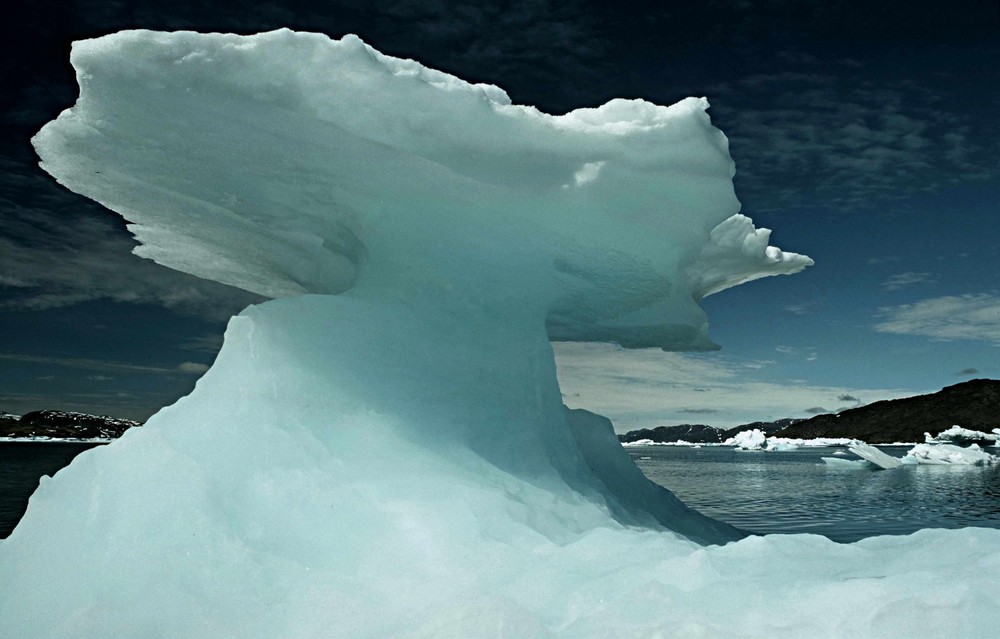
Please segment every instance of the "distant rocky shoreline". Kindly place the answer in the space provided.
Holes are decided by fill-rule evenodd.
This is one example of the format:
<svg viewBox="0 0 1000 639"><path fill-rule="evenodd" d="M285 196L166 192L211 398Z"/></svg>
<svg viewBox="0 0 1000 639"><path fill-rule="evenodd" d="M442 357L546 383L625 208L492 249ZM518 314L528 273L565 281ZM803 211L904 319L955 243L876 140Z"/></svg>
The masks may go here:
<svg viewBox="0 0 1000 639"><path fill-rule="evenodd" d="M142 426L141 422L125 419L93 415L82 413L51 410L43 410L30 412L20 416L0 412L0 439L27 440L108 440L119 438L129 428Z"/></svg>
<svg viewBox="0 0 1000 639"><path fill-rule="evenodd" d="M808 440L821 438L836 439L842 438L859 440L872 444L888 444L904 442L924 442L926 433L934 437L956 425L974 431L988 432L1000 427L1000 380L975 379L945 388L935 393L894 400L881 401L833 414L825 414L802 420L790 419L748 424L729 429L720 429L705 425L684 425L635 430L619 436L621 443L631 443L646 440L656 443L720 444L744 431L758 430L768 437Z"/></svg>
<svg viewBox="0 0 1000 639"><path fill-rule="evenodd" d="M1000 380L976 379L944 388L935 393L894 400L881 401L833 414L825 414L806 419L787 418L769 422L754 422L728 429L721 429L706 425L678 425L636 430L617 436L622 443L645 441L656 443L720 444L745 431L758 430L766 436L801 440L846 438L860 440L872 444L882 444L924 442L926 433L934 437L956 425L974 431L988 432L1000 427ZM119 438L127 429L143 425L132 420L67 411L41 410L18 416L0 411L0 440L109 440Z"/></svg>
<svg viewBox="0 0 1000 639"><path fill-rule="evenodd" d="M706 425L692 425L662 426L651 429L639 429L617 436L622 443L631 443L646 440L658 443L720 444L742 432L750 430L759 430L767 436L771 436L801 420L787 418L770 422L754 422L727 429L722 429Z"/></svg>

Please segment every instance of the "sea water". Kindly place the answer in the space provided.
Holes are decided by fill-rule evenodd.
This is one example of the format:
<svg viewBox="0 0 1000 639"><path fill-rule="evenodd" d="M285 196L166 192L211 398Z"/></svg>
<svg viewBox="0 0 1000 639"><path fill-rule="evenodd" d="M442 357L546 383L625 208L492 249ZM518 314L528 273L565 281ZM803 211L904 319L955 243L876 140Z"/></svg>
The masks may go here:
<svg viewBox="0 0 1000 639"><path fill-rule="evenodd" d="M907 466L891 471L832 467L822 463L821 457L854 458L841 448L808 448L790 451L741 451L726 447L645 446L626 449L638 466L653 481L671 490L687 504L708 515L754 533L817 533L843 543L881 534L907 534L923 528L976 526L1000 528L1000 466ZM0 442L0 539L11 534L41 476L54 474L78 454L96 444L47 442ZM884 446L879 449L898 457L904 456L909 446Z"/></svg>
<svg viewBox="0 0 1000 639"><path fill-rule="evenodd" d="M99 444L50 441L38 442L0 442L0 538L6 538L10 533L26 509L30 495L37 487L42 476L53 474L65 466L78 454Z"/></svg>
<svg viewBox="0 0 1000 639"><path fill-rule="evenodd" d="M843 543L873 536L908 534L923 528L957 528L967 526L1000 528L1000 466L914 465L887 471L829 466L822 462L821 457L857 458L840 448L805 448L789 451L742 451L727 447L628 446L629 454L649 479L671 490L688 505L709 515L753 533L815 533ZM902 458L910 446L879 446L881 451Z"/></svg>

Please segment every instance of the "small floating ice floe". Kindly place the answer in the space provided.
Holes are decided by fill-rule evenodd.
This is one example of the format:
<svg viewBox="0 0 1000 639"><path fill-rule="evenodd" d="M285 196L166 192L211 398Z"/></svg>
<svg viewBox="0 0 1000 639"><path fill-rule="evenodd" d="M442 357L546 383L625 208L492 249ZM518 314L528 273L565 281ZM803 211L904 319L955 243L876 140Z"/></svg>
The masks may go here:
<svg viewBox="0 0 1000 639"><path fill-rule="evenodd" d="M985 452L976 443L966 448L949 444L917 444L901 459L889 455L866 443L858 441L849 446L850 451L863 459L861 460L844 460L831 457L822 457L822 461L829 466L843 468L860 468L872 465L877 469L893 469L905 465L985 465L1000 462L1000 458Z"/></svg>
<svg viewBox="0 0 1000 639"><path fill-rule="evenodd" d="M879 450L875 447L866 443L860 441L856 441L849 446L849 450L860 457L881 469L892 469L897 468L903 465L903 461Z"/></svg>
<svg viewBox="0 0 1000 639"><path fill-rule="evenodd" d="M854 469L856 470L869 468L871 467L871 463L864 459L843 459L835 457L821 457L821 461L828 467L842 469Z"/></svg>

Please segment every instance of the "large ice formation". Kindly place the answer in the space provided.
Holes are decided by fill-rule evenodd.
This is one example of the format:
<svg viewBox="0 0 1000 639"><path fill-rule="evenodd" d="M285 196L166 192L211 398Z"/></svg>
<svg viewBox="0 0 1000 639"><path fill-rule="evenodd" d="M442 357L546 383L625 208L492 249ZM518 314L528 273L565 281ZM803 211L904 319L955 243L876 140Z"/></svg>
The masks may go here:
<svg viewBox="0 0 1000 639"><path fill-rule="evenodd" d="M689 99L668 108L630 99L554 117L511 103L502 91L382 55L357 40L281 31L251 36L127 32L75 44L72 57L81 88L80 99L34 138L44 168L69 188L101 202L130 221L141 255L181 270L276 298L233 317L217 362L189 395L109 446L89 451L38 488L21 523L0 546L0 634L21 639L85 637L739 637L991 635L1000 620L993 596L1000 562L1000 532L972 529L836 544L817 536L753 537L719 546L740 533L690 511L640 476L601 417L562 407L549 339L608 340L631 346L710 348L698 298L756 277L800 270L809 259L768 247L768 234L738 215L726 138L709 124L705 100Z"/></svg>

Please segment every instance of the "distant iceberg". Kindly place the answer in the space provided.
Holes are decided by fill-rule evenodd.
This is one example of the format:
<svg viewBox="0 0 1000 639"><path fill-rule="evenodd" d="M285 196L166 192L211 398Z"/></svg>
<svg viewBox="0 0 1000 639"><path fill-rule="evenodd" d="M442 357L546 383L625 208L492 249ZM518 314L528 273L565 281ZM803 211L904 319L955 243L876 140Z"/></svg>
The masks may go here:
<svg viewBox="0 0 1000 639"><path fill-rule="evenodd" d="M930 531L840 545L816 535L753 537L690 510L640 474L602 417L562 406L550 339L612 341L633 347L711 349L700 298L754 278L799 271L810 259L769 246L769 233L738 213L727 140L709 121L705 99L691 98L669 107L625 99L555 117L512 103L504 92L384 55L351 36L339 40L284 30L255 36L131 31L73 44L80 99L33 139L44 168L64 185L123 215L140 244L135 252L170 267L273 297L231 319L219 358L190 394L111 444L85 452L36 491L20 524L0 546L0 617L5 635L19 639L70 638L566 637L991 637L1000 623L994 592L1000 557L1000 530Z"/></svg>
<svg viewBox="0 0 1000 639"><path fill-rule="evenodd" d="M726 440L724 444L733 446L743 450L762 450L765 446L767 439L764 433L758 429L753 429L745 431L741 431L731 438Z"/></svg>
<svg viewBox="0 0 1000 639"><path fill-rule="evenodd" d="M989 433L969 429L955 425L939 433L935 437L925 432L925 443L946 443L958 445L967 445L972 443L987 442L993 442L989 445L996 445L1000 438L1000 429L994 429Z"/></svg>
<svg viewBox="0 0 1000 639"><path fill-rule="evenodd" d="M976 443L966 447L962 447L950 444L924 444L915 445L907 454L907 461L911 463L941 465L946 464L969 465L986 465L996 463L999 458L984 451Z"/></svg>
<svg viewBox="0 0 1000 639"><path fill-rule="evenodd" d="M833 438L823 437L808 439L791 438L772 436L767 436L760 429L750 429L738 433L725 441L722 445L733 446L745 450L755 450L784 451L795 450L802 447L820 447L843 446L850 445L858 440L847 438Z"/></svg>

